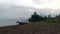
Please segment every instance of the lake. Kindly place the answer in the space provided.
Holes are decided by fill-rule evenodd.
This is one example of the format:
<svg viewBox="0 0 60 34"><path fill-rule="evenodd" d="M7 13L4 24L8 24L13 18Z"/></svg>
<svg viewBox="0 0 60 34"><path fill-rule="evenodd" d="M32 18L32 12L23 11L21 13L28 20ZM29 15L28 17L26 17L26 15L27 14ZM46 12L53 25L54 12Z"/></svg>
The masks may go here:
<svg viewBox="0 0 60 34"><path fill-rule="evenodd" d="M5 26L12 25L16 25L16 21L18 20L14 19L0 19L0 26Z"/></svg>
<svg viewBox="0 0 60 34"><path fill-rule="evenodd" d="M15 25L18 24L15 22L25 20L27 21L29 19L25 18L20 18L16 19L0 19L0 27L3 26Z"/></svg>

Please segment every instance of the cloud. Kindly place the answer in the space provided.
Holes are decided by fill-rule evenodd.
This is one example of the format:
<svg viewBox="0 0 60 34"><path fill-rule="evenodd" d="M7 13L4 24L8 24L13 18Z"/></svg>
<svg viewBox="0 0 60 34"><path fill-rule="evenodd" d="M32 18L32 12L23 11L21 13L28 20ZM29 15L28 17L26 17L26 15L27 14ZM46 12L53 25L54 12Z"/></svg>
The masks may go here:
<svg viewBox="0 0 60 34"><path fill-rule="evenodd" d="M0 18L5 18L5 19L9 18L9 19L21 17L30 17L32 13L33 15L33 12L37 12L40 16L41 12L43 15L49 15L50 14L55 16L59 14L60 12L60 10L55 10L46 8L44 9L39 9L30 7L20 6L16 6L12 5L14 6L0 6L1 7L0 10ZM54 13L51 12L52 10L53 12Z"/></svg>
<svg viewBox="0 0 60 34"><path fill-rule="evenodd" d="M34 7L37 8L41 8L39 9L43 8L47 8L54 9L58 9L59 8L60 10L60 0L35 0L32 2L35 2Z"/></svg>
<svg viewBox="0 0 60 34"><path fill-rule="evenodd" d="M3 4L12 4L16 1L14 0L0 0L0 3Z"/></svg>
<svg viewBox="0 0 60 34"><path fill-rule="evenodd" d="M32 0L33 2L37 4L41 4L47 2L49 0Z"/></svg>
<svg viewBox="0 0 60 34"><path fill-rule="evenodd" d="M60 13L60 9L59 10L52 10L52 9L57 9L60 8L60 1L59 0L48 0L48 1L47 0L45 1L45 0L33 0L33 1L32 0L0 0L0 18L17 18L17 17L30 17L31 14L33 14L34 11L37 11L39 15L41 13L45 14L45 15L48 15L48 14L55 15ZM40 4L37 4L38 3L34 4L33 2L36 2L37 1L38 2L39 1ZM46 8L49 8L49 9L46 9ZM51 11L50 8L51 8ZM24 7L25 6L25 7ZM45 9L44 8L45 8ZM39 9L39 10L38 10ZM40 10L41 9L41 10Z"/></svg>
<svg viewBox="0 0 60 34"><path fill-rule="evenodd" d="M12 5L21 6L25 6L32 7L33 3L32 0L0 0L0 4L8 5Z"/></svg>
<svg viewBox="0 0 60 34"><path fill-rule="evenodd" d="M23 6L32 7L41 9L42 8L47 8L54 9L58 9L59 8L60 10L60 0L0 0L0 4L9 5L10 5Z"/></svg>
<svg viewBox="0 0 60 34"><path fill-rule="evenodd" d="M8 19L12 18L25 17L29 17L30 14L31 16L31 12L28 11L31 10L27 7L21 6L0 6L0 18L10 18Z"/></svg>

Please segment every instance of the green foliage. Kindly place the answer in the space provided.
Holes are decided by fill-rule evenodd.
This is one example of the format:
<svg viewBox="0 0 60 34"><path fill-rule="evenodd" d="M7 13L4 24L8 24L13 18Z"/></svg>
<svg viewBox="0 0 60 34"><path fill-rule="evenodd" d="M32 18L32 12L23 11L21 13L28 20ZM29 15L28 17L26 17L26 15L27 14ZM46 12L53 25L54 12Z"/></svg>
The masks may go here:
<svg viewBox="0 0 60 34"><path fill-rule="evenodd" d="M27 20L30 22L34 22L43 21L55 23L60 23L60 15L57 16L52 18L51 15L47 15L49 16L47 17L48 16L42 17L42 15L38 15L35 11L33 15L30 16L32 17Z"/></svg>
<svg viewBox="0 0 60 34"><path fill-rule="evenodd" d="M60 15L56 16L54 20L58 23L60 23Z"/></svg>
<svg viewBox="0 0 60 34"><path fill-rule="evenodd" d="M33 22L41 21L42 19L41 15L40 17L35 11L33 15L31 15L31 19L30 17L28 21Z"/></svg>

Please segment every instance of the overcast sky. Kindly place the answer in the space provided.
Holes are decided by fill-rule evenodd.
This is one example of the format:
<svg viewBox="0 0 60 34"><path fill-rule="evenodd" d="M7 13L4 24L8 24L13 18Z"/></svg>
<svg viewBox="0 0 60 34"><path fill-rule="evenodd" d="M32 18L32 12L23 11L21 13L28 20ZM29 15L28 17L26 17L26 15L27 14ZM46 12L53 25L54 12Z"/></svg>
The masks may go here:
<svg viewBox="0 0 60 34"><path fill-rule="evenodd" d="M54 9L52 11L49 11L47 12L47 15L49 12L50 14L57 14L57 13L60 13L60 10L59 10L60 9L60 0L0 0L0 18L16 18L20 16L24 17L24 15L29 17L29 15L31 15L31 14L34 10L31 9L31 8L28 9L28 7L37 8L37 9L44 9L44 8L47 8L51 10L51 9ZM26 7L23 7L23 6L26 6ZM28 13L29 15L27 15ZM28 12L28 11L30 11ZM17 6L17 7L16 7ZM25 12L24 12L25 11ZM30 13L30 14L29 14Z"/></svg>
<svg viewBox="0 0 60 34"><path fill-rule="evenodd" d="M0 0L0 4L5 4L12 5L10 4L15 5L20 6L20 5L32 7L37 8L51 8L56 9L60 8L60 0Z"/></svg>

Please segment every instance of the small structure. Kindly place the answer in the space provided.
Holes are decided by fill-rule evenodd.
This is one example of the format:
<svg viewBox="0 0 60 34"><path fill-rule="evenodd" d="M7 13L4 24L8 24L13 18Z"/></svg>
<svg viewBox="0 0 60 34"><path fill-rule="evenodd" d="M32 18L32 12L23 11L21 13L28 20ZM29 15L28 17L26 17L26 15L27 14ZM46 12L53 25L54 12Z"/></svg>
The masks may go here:
<svg viewBox="0 0 60 34"><path fill-rule="evenodd" d="M25 21L20 21L22 22L17 21L16 23L19 23L19 25L29 24L31 22Z"/></svg>

